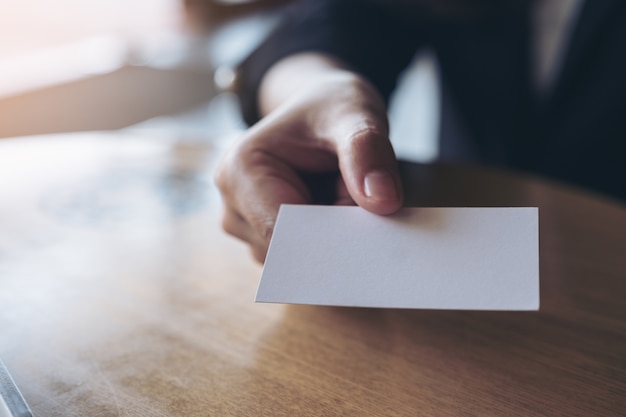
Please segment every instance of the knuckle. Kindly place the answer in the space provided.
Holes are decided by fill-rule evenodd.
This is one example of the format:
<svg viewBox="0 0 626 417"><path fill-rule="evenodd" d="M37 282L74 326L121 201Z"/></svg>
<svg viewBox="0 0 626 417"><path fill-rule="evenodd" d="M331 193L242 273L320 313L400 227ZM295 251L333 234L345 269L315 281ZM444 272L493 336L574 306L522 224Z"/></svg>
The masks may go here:
<svg viewBox="0 0 626 417"><path fill-rule="evenodd" d="M253 226L256 235L261 242L268 244L271 239L273 232L275 222L275 218L265 214L255 214L250 220L250 222Z"/></svg>
<svg viewBox="0 0 626 417"><path fill-rule="evenodd" d="M270 241L273 234L274 224L274 222L269 220L264 220L260 225L259 229L259 234L262 240L266 242Z"/></svg>
<svg viewBox="0 0 626 417"><path fill-rule="evenodd" d="M346 142L346 146L358 152L359 151L374 147L379 148L387 142L386 136L377 126L366 125L357 127L349 136Z"/></svg>
<svg viewBox="0 0 626 417"><path fill-rule="evenodd" d="M374 140L379 140L386 136L381 129L376 126L365 124L362 126L357 126L351 136L351 141L361 141L370 142Z"/></svg>
<svg viewBox="0 0 626 417"><path fill-rule="evenodd" d="M221 225L223 230L227 233L231 235L239 237L240 233L236 223L232 220L232 217L228 215L224 215L222 219Z"/></svg>

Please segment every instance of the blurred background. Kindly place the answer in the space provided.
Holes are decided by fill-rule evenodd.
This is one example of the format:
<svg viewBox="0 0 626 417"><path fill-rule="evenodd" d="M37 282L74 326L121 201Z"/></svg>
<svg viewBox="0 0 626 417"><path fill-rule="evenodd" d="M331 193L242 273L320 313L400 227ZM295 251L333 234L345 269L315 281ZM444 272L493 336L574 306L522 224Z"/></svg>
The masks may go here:
<svg viewBox="0 0 626 417"><path fill-rule="evenodd" d="M259 43L278 21L288 0L0 0L0 138L66 132L123 129L141 132L154 137L186 141L227 141L246 129L238 113L237 101L228 91L237 64ZM438 135L439 85L435 60L428 50L418 56L404 75L390 106L392 139L400 158L422 161L431 160L436 154L436 139Z"/></svg>

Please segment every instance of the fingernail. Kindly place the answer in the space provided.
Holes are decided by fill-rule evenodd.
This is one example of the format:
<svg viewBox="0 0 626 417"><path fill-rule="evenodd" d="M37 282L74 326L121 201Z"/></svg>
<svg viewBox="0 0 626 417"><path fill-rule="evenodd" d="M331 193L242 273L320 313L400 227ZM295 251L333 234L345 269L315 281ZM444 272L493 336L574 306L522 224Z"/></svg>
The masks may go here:
<svg viewBox="0 0 626 417"><path fill-rule="evenodd" d="M389 173L383 170L377 170L369 173L365 176L364 183L364 191L367 197L375 200L384 201L397 200L398 196L395 182Z"/></svg>

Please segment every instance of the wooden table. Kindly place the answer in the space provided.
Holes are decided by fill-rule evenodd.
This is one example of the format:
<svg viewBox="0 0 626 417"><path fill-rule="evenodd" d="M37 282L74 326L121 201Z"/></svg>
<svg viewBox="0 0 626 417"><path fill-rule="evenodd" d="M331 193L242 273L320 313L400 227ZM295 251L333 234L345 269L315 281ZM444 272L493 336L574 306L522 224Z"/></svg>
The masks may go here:
<svg viewBox="0 0 626 417"><path fill-rule="evenodd" d="M412 204L463 206L540 206L541 312L475 312L365 309L252 303L262 267L253 262L245 246L221 232L219 196L211 181L211 171L220 149L205 145L159 141L118 134L76 134L0 141L0 354L36 416L392 416L524 416L555 415L626 416L626 209L623 205L529 178L466 167L402 165Z"/></svg>

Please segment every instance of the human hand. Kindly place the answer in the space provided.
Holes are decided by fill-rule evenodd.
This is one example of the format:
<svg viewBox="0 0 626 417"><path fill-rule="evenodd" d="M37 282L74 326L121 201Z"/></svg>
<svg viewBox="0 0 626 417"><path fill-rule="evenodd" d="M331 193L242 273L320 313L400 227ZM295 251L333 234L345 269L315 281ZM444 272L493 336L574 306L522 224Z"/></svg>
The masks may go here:
<svg viewBox="0 0 626 417"><path fill-rule="evenodd" d="M371 85L358 76L347 71L327 71L292 94L278 105L262 120L246 132L234 148L230 150L220 164L216 176L216 182L222 194L225 206L223 226L227 232L247 242L259 263L264 261L280 204L307 204L311 203L356 204L376 214L390 214L399 209L402 203L402 191L395 156L388 137L388 124L384 102Z"/></svg>

